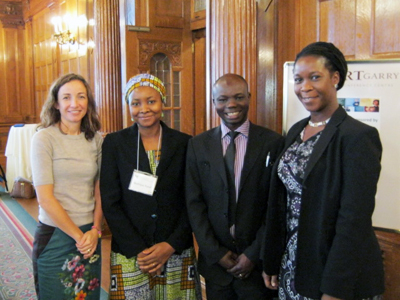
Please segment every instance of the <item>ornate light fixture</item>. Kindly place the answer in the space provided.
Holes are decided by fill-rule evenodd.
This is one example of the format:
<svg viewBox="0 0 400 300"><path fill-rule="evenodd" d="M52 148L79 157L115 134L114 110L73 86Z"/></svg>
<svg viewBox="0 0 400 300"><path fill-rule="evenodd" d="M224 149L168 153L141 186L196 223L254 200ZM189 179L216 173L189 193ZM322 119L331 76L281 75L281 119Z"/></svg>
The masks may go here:
<svg viewBox="0 0 400 300"><path fill-rule="evenodd" d="M65 15L67 16L64 16L64 21L67 25L67 29L63 31L62 21L61 17L54 17L52 18L52 22L54 26L54 31L53 38L57 43L61 45L70 44L74 44L76 40L75 36L72 33L69 28L69 22L70 20L69 15Z"/></svg>
<svg viewBox="0 0 400 300"><path fill-rule="evenodd" d="M68 30L66 31L65 31L57 33L54 34L53 37L57 43L61 45L70 44L74 44L75 42L75 38L72 33Z"/></svg>

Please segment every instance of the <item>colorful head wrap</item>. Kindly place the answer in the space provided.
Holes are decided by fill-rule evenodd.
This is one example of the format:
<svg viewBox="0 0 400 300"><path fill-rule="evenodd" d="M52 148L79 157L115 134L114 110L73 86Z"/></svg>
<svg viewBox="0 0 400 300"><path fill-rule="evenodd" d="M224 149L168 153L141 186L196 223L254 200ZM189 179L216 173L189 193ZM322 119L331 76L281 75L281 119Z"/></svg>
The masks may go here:
<svg viewBox="0 0 400 300"><path fill-rule="evenodd" d="M163 83L160 79L153 75L145 73L143 73L135 76L131 78L130 79L126 85L125 92L125 100L129 105L129 96L135 88L137 88L141 86L147 86L151 87L160 93L162 102L165 104L166 98L166 91L165 87Z"/></svg>

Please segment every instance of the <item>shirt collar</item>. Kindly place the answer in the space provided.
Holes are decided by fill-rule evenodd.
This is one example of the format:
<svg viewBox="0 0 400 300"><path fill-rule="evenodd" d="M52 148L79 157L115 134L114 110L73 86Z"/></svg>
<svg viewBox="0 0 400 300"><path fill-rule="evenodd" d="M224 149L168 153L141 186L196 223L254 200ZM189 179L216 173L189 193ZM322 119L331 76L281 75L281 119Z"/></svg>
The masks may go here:
<svg viewBox="0 0 400 300"><path fill-rule="evenodd" d="M249 131L250 123L248 119L239 127L234 131L239 132L242 134L246 137L248 137L249 133ZM221 137L223 138L231 131L222 121L221 124L221 130L222 134Z"/></svg>

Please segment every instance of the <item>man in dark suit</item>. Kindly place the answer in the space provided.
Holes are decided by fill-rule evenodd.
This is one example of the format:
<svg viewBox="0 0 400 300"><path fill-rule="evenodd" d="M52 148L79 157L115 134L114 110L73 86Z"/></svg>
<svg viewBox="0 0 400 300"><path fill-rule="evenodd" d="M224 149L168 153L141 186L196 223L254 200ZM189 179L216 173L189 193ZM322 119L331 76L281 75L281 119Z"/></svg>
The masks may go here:
<svg viewBox="0 0 400 300"><path fill-rule="evenodd" d="M219 78L213 86L213 102L216 110L222 121L221 125L197 136L189 141L186 170L186 198L189 217L199 248L198 269L206 281L207 300L238 299L269 299L274 296L274 292L265 288L261 275L260 248L264 227L263 223L267 206L271 166L281 147L283 139L279 134L265 128L252 124L248 119L250 96L246 79L235 74L226 74ZM231 169L224 154L233 153L234 161ZM229 145L234 139L235 151L231 152Z"/></svg>

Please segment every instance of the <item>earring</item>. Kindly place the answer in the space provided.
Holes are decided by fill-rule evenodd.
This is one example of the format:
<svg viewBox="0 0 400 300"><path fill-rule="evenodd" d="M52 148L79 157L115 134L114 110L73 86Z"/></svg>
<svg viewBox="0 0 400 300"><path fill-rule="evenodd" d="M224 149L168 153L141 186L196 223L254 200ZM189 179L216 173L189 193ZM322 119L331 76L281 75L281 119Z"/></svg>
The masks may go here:
<svg viewBox="0 0 400 300"><path fill-rule="evenodd" d="M164 116L164 112L161 113L161 118L165 117Z"/></svg>
<svg viewBox="0 0 400 300"><path fill-rule="evenodd" d="M132 116L131 121L134 122L134 118Z"/></svg>
<svg viewBox="0 0 400 300"><path fill-rule="evenodd" d="M334 86L336 90L338 86L338 85L339 84L335 84Z"/></svg>

